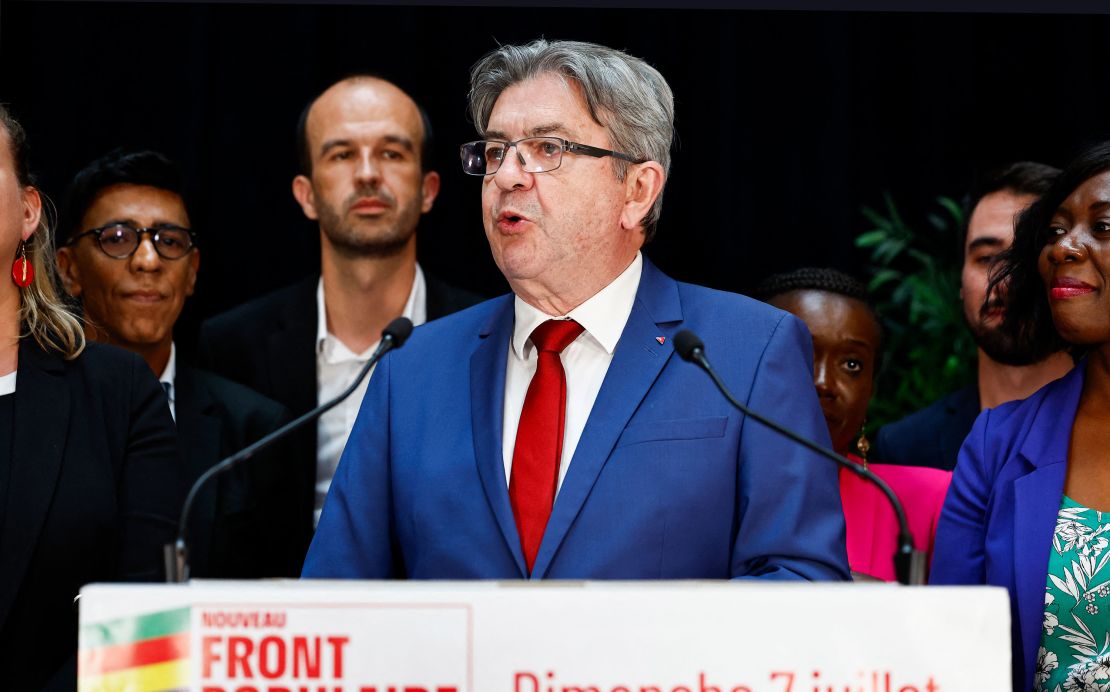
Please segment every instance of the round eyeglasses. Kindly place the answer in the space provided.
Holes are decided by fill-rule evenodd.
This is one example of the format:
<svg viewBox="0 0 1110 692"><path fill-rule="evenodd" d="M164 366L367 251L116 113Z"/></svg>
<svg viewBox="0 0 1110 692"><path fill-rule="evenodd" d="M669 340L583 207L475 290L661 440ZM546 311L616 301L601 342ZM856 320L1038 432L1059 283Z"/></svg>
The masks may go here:
<svg viewBox="0 0 1110 692"><path fill-rule="evenodd" d="M192 250L195 244L195 234L189 229L170 224L161 224L148 228L142 228L123 223L114 223L86 231L72 237L66 244L71 246L85 236L92 235L101 251L110 257L117 259L127 259L135 253L140 245L144 234L149 235L153 246L158 255L164 259L173 260L182 258Z"/></svg>
<svg viewBox="0 0 1110 692"><path fill-rule="evenodd" d="M629 155L614 151L574 142L560 138L543 136L525 138L511 142L495 140L483 140L465 143L460 148L462 166L465 173L478 176L487 176L495 174L499 169L510 148L516 148L518 163L523 171L529 173L549 172L560 167L564 152L584 155L598 158L610 156L632 163L643 163L644 159L637 159Z"/></svg>

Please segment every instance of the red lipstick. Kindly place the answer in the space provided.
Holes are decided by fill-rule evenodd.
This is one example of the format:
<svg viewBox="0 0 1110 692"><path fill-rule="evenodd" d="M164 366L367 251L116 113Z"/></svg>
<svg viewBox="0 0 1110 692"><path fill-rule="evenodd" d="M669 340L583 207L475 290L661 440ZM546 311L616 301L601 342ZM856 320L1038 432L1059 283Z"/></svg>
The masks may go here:
<svg viewBox="0 0 1110 692"><path fill-rule="evenodd" d="M1073 298L1092 293L1095 289L1091 285L1079 280L1066 277L1056 277L1053 281L1050 291L1050 297L1055 300L1059 300Z"/></svg>

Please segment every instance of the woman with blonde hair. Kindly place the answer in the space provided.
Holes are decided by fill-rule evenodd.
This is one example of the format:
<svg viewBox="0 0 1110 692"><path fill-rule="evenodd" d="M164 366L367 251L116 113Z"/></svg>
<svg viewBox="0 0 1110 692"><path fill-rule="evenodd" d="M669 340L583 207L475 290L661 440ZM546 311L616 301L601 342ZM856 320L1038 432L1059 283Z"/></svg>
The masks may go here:
<svg viewBox="0 0 1110 692"><path fill-rule="evenodd" d="M85 343L81 324L60 302L49 226L44 217L42 196L33 185L28 169L28 146L24 130L5 107L0 104L0 257L11 262L10 276L0 278L0 666L7 689L74 689L77 617L73 600L84 583L119 580L151 580L160 578L162 544L172 541L178 498L180 465L173 426L163 391L140 357L112 347Z"/></svg>

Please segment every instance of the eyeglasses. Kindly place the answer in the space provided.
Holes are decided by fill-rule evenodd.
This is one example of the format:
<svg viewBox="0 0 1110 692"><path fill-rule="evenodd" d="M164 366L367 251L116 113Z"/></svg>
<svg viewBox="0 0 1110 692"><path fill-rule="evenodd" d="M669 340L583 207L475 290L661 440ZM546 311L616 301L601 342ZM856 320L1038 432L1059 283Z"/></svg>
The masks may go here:
<svg viewBox="0 0 1110 692"><path fill-rule="evenodd" d="M110 257L117 259L125 259L131 257L140 245L144 234L149 235L154 248L159 256L168 260L180 259L189 253L195 245L195 234L189 229L170 224L162 224L149 228L139 228L123 223L114 223L77 234L68 241L67 245L73 245L84 236L93 235L100 250Z"/></svg>
<svg viewBox="0 0 1110 692"><path fill-rule="evenodd" d="M644 159L637 159L626 154L578 143L555 137L529 137L511 142L492 140L483 140L465 143L460 148L463 169L465 173L478 176L494 175L499 169L509 149L515 147L519 164L524 172L533 173L549 172L560 167L564 151L598 158L610 156L632 163L643 163Z"/></svg>

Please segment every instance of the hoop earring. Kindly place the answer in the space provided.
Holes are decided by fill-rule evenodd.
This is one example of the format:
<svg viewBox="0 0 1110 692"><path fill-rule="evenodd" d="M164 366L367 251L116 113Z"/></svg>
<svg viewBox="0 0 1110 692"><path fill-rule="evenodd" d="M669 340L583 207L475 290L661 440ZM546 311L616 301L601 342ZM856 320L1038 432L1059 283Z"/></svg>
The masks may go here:
<svg viewBox="0 0 1110 692"><path fill-rule="evenodd" d="M34 268L27 258L26 253L26 241L21 241L20 252L20 256L13 262L11 275L14 283L21 288L26 288L34 281Z"/></svg>
<svg viewBox="0 0 1110 692"><path fill-rule="evenodd" d="M860 434L856 442L856 448L863 462L863 467L867 469L867 455L872 445L866 436L866 418L861 426Z"/></svg>

